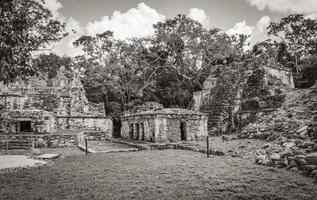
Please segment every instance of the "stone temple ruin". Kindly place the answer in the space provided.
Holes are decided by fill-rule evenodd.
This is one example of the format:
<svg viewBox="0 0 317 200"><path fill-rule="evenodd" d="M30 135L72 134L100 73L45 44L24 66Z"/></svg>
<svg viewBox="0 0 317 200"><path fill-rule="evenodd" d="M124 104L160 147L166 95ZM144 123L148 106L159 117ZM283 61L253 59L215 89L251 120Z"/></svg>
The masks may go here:
<svg viewBox="0 0 317 200"><path fill-rule="evenodd" d="M60 138L67 133L74 132L75 135L82 131L87 131L98 132L105 137L110 137L112 133L112 119L106 116L103 104L95 104L88 101L85 95L85 91L77 74L63 69L59 70L54 78L49 79L45 77L31 77L26 80L21 80L13 84L7 85L1 85L0 90L0 104L1 108L0 112L1 116L0 123L0 135L15 137L18 135L32 135L37 138L41 135L47 140L53 137Z"/></svg>
<svg viewBox="0 0 317 200"><path fill-rule="evenodd" d="M229 133L243 127L262 116L273 111L284 103L285 92L295 87L294 86L292 72L284 68L275 60L270 58L267 54L263 53L245 62L239 63L232 62L229 66L223 65L216 66L204 83L204 87L202 91L195 92L193 96L193 101L192 108L197 111L207 112L208 116L208 130L210 135L225 133Z"/></svg>
<svg viewBox="0 0 317 200"><path fill-rule="evenodd" d="M207 130L207 118L206 114L200 112L189 110L177 108L164 108L160 107L155 109L128 114L121 117L122 123L121 135L123 138L137 140L141 141L158 142L172 142L192 140L200 140L206 137L208 133Z"/></svg>

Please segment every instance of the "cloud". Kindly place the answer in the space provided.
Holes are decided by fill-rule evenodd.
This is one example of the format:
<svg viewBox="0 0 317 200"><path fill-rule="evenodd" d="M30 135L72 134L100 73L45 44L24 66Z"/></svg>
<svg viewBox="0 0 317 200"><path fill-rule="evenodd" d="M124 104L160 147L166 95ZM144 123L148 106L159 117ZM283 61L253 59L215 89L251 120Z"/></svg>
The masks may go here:
<svg viewBox="0 0 317 200"><path fill-rule="evenodd" d="M187 16L192 19L197 21L203 25L203 26L208 27L209 27L210 22L209 17L208 17L203 9L194 8L190 8L192 9L189 9L189 12Z"/></svg>
<svg viewBox="0 0 317 200"><path fill-rule="evenodd" d="M118 39L125 39L133 37L141 37L153 34L154 32L153 24L154 24L165 19L165 16L159 13L155 10L143 3L138 4L137 8L132 8L124 13L118 12L120 11L115 11L112 16L104 16L99 20L93 22L89 22L85 27L82 27L78 21L72 17L68 18L64 17L60 12L60 9L64 6L57 0L45 0L45 7L49 9L52 13L54 17L61 21L66 23L66 29L69 35L63 39L58 43L51 45L53 48L53 52L61 55L65 54L69 56L75 56L81 54L82 50L75 48L72 43L81 36L86 34L90 35L94 35L100 33L110 30L114 32L114 37Z"/></svg>
<svg viewBox="0 0 317 200"><path fill-rule="evenodd" d="M78 21L71 17L67 18L60 13L60 9L64 7L63 6L62 3L57 0L45 0L44 3L44 7L50 10L54 17L58 20L66 24L66 30L69 34L69 35L58 42L51 44L47 47L47 49L51 49L51 51L59 55L63 55L65 54L69 56L74 56L79 55L83 51L75 47L71 44L85 32ZM40 52L43 53L50 53L50 51L43 51L45 52Z"/></svg>
<svg viewBox="0 0 317 200"><path fill-rule="evenodd" d="M270 17L268 16L263 16L257 23L255 30L258 33L262 33L266 31L266 29L269 25L271 21Z"/></svg>
<svg viewBox="0 0 317 200"><path fill-rule="evenodd" d="M73 45L73 42L78 39L78 38L84 34L84 30L83 29L78 21L71 17L67 19L66 24L67 24L66 29L69 34L67 37L63 38L60 42L54 49L55 52L61 55L65 54L69 56L76 56L84 52L79 48L75 48Z"/></svg>
<svg viewBox="0 0 317 200"><path fill-rule="evenodd" d="M46 53L47 54L52 52L57 54L59 55L63 55L65 54L69 56L74 56L78 55L83 52L82 51L82 50L74 48L72 44L72 42L76 40L78 38L83 34L83 30L78 21L71 17L67 18L60 13L60 9L64 7L63 6L62 3L57 0L44 0L44 7L51 11L51 14L52 12L54 18L66 24L66 30L69 34L68 36L57 42L49 44L46 48L48 50L37 52L35 52L35 55L42 53Z"/></svg>
<svg viewBox="0 0 317 200"><path fill-rule="evenodd" d="M61 21L66 23L66 29L69 35L57 43L56 44L52 44L53 48L53 52L61 55L65 54L69 56L74 56L78 55L83 52L79 49L74 47L72 43L81 36L86 34L90 35L94 35L100 33L110 30L114 32L114 37L118 39L124 39L134 37L141 37L153 34L154 32L153 24L154 24L165 19L165 16L159 13L155 10L143 3L138 4L137 8L132 8L126 12L122 13L118 11L115 11L112 16L104 16L99 20L93 22L89 22L85 27L82 27L78 21L71 17L67 18L60 13L60 9L63 7L62 3L57 0L45 0L45 7L49 9L52 13L54 17Z"/></svg>
<svg viewBox="0 0 317 200"><path fill-rule="evenodd" d="M271 11L284 12L308 13L317 13L317 1L315 0L244 0L248 2L253 6L256 6L258 10L262 10L267 9Z"/></svg>
<svg viewBox="0 0 317 200"><path fill-rule="evenodd" d="M63 21L65 20L65 17L61 15L62 14L58 11L63 7L62 3L57 0L45 0L44 3L44 7L51 11L51 12L55 18L59 19Z"/></svg>
<svg viewBox="0 0 317 200"><path fill-rule="evenodd" d="M159 13L154 9L151 8L143 3L139 3L137 8L133 8L124 13L118 12L120 11L115 11L111 17L107 16L103 16L100 20L88 23L85 29L89 35L93 35L104 32L110 30L114 32L114 37L118 39L124 39L134 37L141 37L153 34L154 33L153 24L154 24L165 19L165 16Z"/></svg>
<svg viewBox="0 0 317 200"><path fill-rule="evenodd" d="M305 17L308 18L309 18L313 20L317 20L317 13L312 13L314 14L310 14Z"/></svg>
<svg viewBox="0 0 317 200"><path fill-rule="evenodd" d="M225 32L229 35L241 34L250 35L252 36L254 28L253 26L249 26L247 25L245 19L244 21L236 23L232 28Z"/></svg>
<svg viewBox="0 0 317 200"><path fill-rule="evenodd" d="M264 16L257 22L256 26L248 26L245 20L241 22L236 23L232 28L225 32L229 35L240 34L250 35L251 36L264 33L266 30L266 28L269 24L271 20L269 16Z"/></svg>
<svg viewBox="0 0 317 200"><path fill-rule="evenodd" d="M247 25L246 21L245 20L241 22L236 23L232 28L226 31L227 34L233 36L231 35L239 34L243 34L251 36L248 38L247 43L253 43L255 38L258 38L263 37L264 34L266 34L266 28L269 24L271 20L270 17L266 16L262 16L258 21L255 26L253 26ZM251 49L249 48L252 46L248 45L245 48L245 50Z"/></svg>

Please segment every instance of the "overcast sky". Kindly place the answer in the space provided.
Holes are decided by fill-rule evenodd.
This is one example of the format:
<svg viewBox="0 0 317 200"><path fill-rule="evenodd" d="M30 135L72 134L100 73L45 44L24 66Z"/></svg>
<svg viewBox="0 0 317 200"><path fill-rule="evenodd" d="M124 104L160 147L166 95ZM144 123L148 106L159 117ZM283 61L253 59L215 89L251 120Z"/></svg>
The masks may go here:
<svg viewBox="0 0 317 200"><path fill-rule="evenodd" d="M72 42L82 35L94 35L108 30L112 30L116 38L123 39L136 36L140 37L152 34L153 30L152 25L167 18L171 18L175 16L179 13L184 14L200 22L207 28L217 27L222 29L229 34L242 33L252 35L251 42L261 41L266 38L266 27L270 21L279 19L292 13L302 13L313 17L317 17L317 0L45 0L47 7L53 12L54 16L67 23L67 30L76 30L76 33L72 33L58 44L55 45L54 52L71 56L77 55L80 51L72 47Z"/></svg>

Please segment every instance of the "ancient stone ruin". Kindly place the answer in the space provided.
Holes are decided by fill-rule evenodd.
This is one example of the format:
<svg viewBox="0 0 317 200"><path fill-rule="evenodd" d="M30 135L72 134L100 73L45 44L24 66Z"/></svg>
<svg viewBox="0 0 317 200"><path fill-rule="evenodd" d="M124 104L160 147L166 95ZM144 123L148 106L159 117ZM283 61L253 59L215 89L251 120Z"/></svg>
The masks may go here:
<svg viewBox="0 0 317 200"><path fill-rule="evenodd" d="M160 107L160 108L145 111L141 111L134 113L127 114L121 117L122 121L121 135L123 138L137 140L141 141L158 142L172 142L194 140L199 140L204 139L207 135L207 118L206 114L200 112L189 110L177 108L164 108Z"/></svg>
<svg viewBox="0 0 317 200"><path fill-rule="evenodd" d="M0 90L1 119L0 120L0 135L8 137L22 137L27 135L32 138L40 138L41 142L46 141L44 146L48 145L48 140L53 140L57 143L56 138L62 140L72 138L72 142L80 132L86 131L91 132L100 132L100 136L105 137L111 137L112 133L112 119L106 116L103 104L95 104L88 101L85 95L85 91L82 85L77 73L63 69L58 70L56 77L49 79L44 75L40 77L31 77L26 80L21 80L13 84L7 85L1 85Z"/></svg>
<svg viewBox="0 0 317 200"><path fill-rule="evenodd" d="M234 62L229 65L222 65L216 66L210 75L205 81L203 90L194 93L193 98L193 102L192 109L204 112L208 114L208 130L210 135L226 133L230 133L245 126L264 114L273 111L283 103L285 95L285 91L294 88L293 79L291 71L284 68L276 61L264 53L245 62L239 63Z"/></svg>

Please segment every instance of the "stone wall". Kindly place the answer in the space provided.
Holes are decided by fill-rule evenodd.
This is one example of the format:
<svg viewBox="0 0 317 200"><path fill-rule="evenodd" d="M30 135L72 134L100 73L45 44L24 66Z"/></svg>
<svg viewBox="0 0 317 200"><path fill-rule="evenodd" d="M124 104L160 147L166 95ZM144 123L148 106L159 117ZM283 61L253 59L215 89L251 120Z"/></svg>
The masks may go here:
<svg viewBox="0 0 317 200"><path fill-rule="evenodd" d="M131 135L132 131L135 133L139 132L141 131L137 130L136 124L138 124L143 123L144 129L144 141L154 142L155 140L155 119L152 117L133 117L135 118L131 118L123 120L122 119L121 137L128 139L132 139L136 139L136 134L134 134L133 133L133 138L130 137L132 137ZM141 140L141 138L137 139L140 140ZM140 126L139 124L139 128L140 130Z"/></svg>
<svg viewBox="0 0 317 200"><path fill-rule="evenodd" d="M176 118L177 119L167 119L167 125L166 138L171 138L170 141L179 141L181 137L181 131L180 126L181 128L181 123L185 123L186 135L186 137L188 141L195 140L202 140L206 138L207 134L207 118L201 119L200 118L196 119L191 119L189 118L180 120Z"/></svg>
<svg viewBox="0 0 317 200"><path fill-rule="evenodd" d="M77 146L79 142L84 142L85 137L89 140L96 141L103 141L109 138L109 136L107 132L99 131L81 131L81 132L62 134L14 134L0 135L0 140L12 140L16 141L23 140L21 141L29 140L33 140L34 148L60 148Z"/></svg>
<svg viewBox="0 0 317 200"><path fill-rule="evenodd" d="M53 115L49 112L41 110L11 110L3 113L1 118L0 119L0 129L2 133L2 134L7 133L19 133L24 131L19 129L21 128L20 124L22 122L30 122L31 130L26 132L43 133L48 133L53 132L55 124L55 119Z"/></svg>
<svg viewBox="0 0 317 200"><path fill-rule="evenodd" d="M111 138L113 129L112 131L113 126L112 123L112 119L108 117L80 116L57 116L56 119L56 130L84 130L97 131L101 131L106 132Z"/></svg>
<svg viewBox="0 0 317 200"><path fill-rule="evenodd" d="M200 91L194 92L193 97L192 104L191 108L194 110L199 111L201 107L206 99L210 94L210 90L202 89L204 90Z"/></svg>
<svg viewBox="0 0 317 200"><path fill-rule="evenodd" d="M273 80L275 80L284 85L291 88L294 88L294 80L291 69L290 71L284 68L278 67L274 67L276 66L273 62L272 65L263 66L267 74L267 78L266 76L268 82L267 83L268 85L273 84L274 84ZM271 84L270 82L271 80Z"/></svg>
<svg viewBox="0 0 317 200"><path fill-rule="evenodd" d="M76 146L78 143L78 138L76 134L66 134L62 135L58 134L39 134L35 135L33 134L29 135L25 134L15 134L13 135L5 135L0 136L1 141L2 140L16 140L14 141L23 140L28 140L32 139L34 142L34 147L37 148L54 148L67 147Z"/></svg>
<svg viewBox="0 0 317 200"><path fill-rule="evenodd" d="M210 95L212 91L215 87L217 83L218 79L219 78L214 77L214 74L212 74L204 81L203 86L203 90L201 91L194 92L193 96L193 100L191 108L194 110L199 111L200 109L207 100L208 96Z"/></svg>

